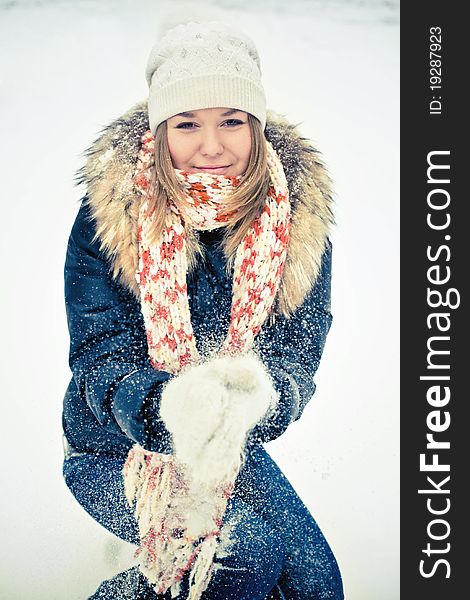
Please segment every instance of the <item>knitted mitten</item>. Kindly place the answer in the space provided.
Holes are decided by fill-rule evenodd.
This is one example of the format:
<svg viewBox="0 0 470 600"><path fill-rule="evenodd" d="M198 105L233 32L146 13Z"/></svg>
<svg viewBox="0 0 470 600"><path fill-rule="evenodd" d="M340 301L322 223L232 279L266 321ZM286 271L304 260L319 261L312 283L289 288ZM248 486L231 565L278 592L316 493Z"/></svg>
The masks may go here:
<svg viewBox="0 0 470 600"><path fill-rule="evenodd" d="M194 481L217 484L229 479L235 467L240 465L247 434L261 420L267 417L276 404L277 396L269 376L261 362L254 353L232 357L227 355L188 369L173 379L165 386L161 399L160 415L172 435L175 454L180 462L187 465Z"/></svg>

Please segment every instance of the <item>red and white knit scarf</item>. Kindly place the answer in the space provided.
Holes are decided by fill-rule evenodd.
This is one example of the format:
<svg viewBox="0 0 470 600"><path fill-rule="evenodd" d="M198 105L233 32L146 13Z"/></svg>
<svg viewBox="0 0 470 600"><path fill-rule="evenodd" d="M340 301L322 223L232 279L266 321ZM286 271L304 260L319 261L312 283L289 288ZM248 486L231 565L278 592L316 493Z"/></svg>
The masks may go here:
<svg viewBox="0 0 470 600"><path fill-rule="evenodd" d="M136 276L141 290L141 305L146 329L150 361L154 368L176 374L186 366L200 362L192 327L186 280L188 266L186 252L186 229L211 230L225 225L227 219L225 199L242 178L174 170L187 203L183 215L170 200L167 205L164 229L157 244L149 244L149 235L154 225L153 214L147 209L154 192L155 171L154 138L150 131L143 135L134 181L137 189L142 195L138 229L139 253L139 270ZM197 600L206 588L215 567L214 559L220 547L222 519L238 473L237 467L229 479L210 489L211 502L207 502L207 489L203 499L191 484L191 476L177 456L152 453L137 445L129 453L123 472L126 495L138 521L141 544L136 554L140 560L140 568L159 594L170 589L174 598L179 592L179 580L190 570L190 592L188 599ZM253 223L237 249L234 264L231 316L228 333L219 353L238 354L250 350L257 335L271 310L279 285L286 257L290 224L290 207L287 184L282 166L272 146L267 142L270 187L261 214ZM187 515L193 510L209 512L197 524L188 522Z"/></svg>

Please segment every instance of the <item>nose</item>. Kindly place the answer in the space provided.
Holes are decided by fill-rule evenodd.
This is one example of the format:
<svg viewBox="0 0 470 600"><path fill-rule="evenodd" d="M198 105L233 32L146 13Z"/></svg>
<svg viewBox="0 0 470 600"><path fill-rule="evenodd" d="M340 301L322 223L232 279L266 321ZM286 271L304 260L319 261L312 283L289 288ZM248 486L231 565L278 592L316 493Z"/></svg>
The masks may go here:
<svg viewBox="0 0 470 600"><path fill-rule="evenodd" d="M202 137L200 145L200 151L201 155L209 157L213 157L223 154L224 148L220 135L217 129L207 129L202 132Z"/></svg>

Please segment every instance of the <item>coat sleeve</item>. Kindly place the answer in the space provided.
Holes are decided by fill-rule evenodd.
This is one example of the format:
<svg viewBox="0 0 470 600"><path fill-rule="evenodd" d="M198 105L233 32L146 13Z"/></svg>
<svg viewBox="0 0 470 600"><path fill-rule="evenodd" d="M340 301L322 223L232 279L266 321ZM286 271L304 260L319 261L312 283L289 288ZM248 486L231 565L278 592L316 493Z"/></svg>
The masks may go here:
<svg viewBox="0 0 470 600"><path fill-rule="evenodd" d="M100 250L98 241L93 241L96 229L84 197L69 238L64 271L65 281L65 301L70 340L69 364L77 386L99 424L111 433L122 434L152 451L156 443L161 451L169 442L169 435L158 416L162 385L172 376L168 373L156 370L151 366L147 351L145 329L139 303L133 295L113 279L110 272L111 263Z"/></svg>
<svg viewBox="0 0 470 600"><path fill-rule="evenodd" d="M258 442L268 442L280 436L292 422L300 418L306 405L315 392L314 376L318 368L326 340L332 321L330 309L331 287L331 265L332 247L329 240L322 258L321 270L312 289L302 304L289 319L277 317L273 325L264 330L258 335L257 349L262 361L269 371L279 398L277 408L269 419L256 426L249 435L252 440Z"/></svg>

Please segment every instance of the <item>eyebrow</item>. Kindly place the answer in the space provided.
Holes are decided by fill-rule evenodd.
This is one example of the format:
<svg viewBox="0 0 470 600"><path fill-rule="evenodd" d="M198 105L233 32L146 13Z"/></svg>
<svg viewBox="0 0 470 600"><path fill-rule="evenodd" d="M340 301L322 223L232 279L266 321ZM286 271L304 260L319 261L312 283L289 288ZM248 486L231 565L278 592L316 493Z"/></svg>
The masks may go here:
<svg viewBox="0 0 470 600"><path fill-rule="evenodd" d="M181 112L174 116L179 116L187 118L193 118L195 117L195 113L191 112ZM223 115L220 116L229 116L237 112L240 112L239 109L231 109L221 114Z"/></svg>

